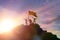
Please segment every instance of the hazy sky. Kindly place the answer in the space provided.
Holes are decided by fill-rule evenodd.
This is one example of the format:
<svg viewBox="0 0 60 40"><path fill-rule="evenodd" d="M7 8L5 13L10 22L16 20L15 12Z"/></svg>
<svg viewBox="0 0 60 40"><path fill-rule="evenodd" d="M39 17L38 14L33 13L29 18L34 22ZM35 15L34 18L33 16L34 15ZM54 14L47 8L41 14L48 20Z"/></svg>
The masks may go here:
<svg viewBox="0 0 60 40"><path fill-rule="evenodd" d="M60 0L0 0L0 19L2 15L5 15L6 16L6 14L7 14L11 16L11 19L14 15L19 15L20 14L21 15L21 14L26 14L28 10L33 10L37 12L37 15L38 15L38 20L37 21L39 23L43 29L47 30L46 30L51 32L59 36L58 37L60 37ZM8 13L5 13L5 12L9 11ZM9 12L12 12L12 13L9 13ZM4 13L3 13L4 12ZM15 13L16 12L16 13ZM8 13L9 13L9 14ZM10 14L11 14L11 15ZM12 16L11 16L12 15Z"/></svg>

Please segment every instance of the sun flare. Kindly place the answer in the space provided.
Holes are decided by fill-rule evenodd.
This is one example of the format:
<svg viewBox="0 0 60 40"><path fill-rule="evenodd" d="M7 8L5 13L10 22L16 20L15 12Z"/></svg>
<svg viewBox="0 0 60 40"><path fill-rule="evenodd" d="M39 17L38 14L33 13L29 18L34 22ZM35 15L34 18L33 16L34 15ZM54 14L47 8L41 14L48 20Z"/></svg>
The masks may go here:
<svg viewBox="0 0 60 40"><path fill-rule="evenodd" d="M0 21L0 34L3 33L11 32L13 29L19 25L20 25L24 23L23 19L24 17L25 16L21 14L21 15L16 12L17 11L12 11L8 9L4 8L2 8L1 16Z"/></svg>
<svg viewBox="0 0 60 40"><path fill-rule="evenodd" d="M9 20L3 20L1 24L0 31L0 33L9 32L14 28L15 24L16 23L12 20L8 19Z"/></svg>

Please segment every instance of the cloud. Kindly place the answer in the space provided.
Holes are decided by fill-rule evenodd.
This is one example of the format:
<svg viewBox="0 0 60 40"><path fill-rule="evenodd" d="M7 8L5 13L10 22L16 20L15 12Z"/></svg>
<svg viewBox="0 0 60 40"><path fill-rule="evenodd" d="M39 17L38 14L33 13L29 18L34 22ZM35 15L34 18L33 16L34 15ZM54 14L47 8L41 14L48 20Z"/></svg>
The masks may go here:
<svg viewBox="0 0 60 40"><path fill-rule="evenodd" d="M60 23L60 15L58 16L57 17L52 19L51 17L52 20L51 20L48 18L50 21L44 22L45 24L49 24L54 22L59 23Z"/></svg>

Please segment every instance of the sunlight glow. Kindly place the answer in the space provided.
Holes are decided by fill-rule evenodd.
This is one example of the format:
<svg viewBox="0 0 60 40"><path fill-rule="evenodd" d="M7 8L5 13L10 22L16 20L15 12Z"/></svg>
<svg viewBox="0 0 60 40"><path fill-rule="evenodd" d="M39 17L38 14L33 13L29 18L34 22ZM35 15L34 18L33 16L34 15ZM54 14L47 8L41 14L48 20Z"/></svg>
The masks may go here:
<svg viewBox="0 0 60 40"><path fill-rule="evenodd" d="M12 30L14 28L15 24L16 23L12 20L8 19L9 20L3 20L1 24L0 31L0 33L8 32Z"/></svg>
<svg viewBox="0 0 60 40"><path fill-rule="evenodd" d="M13 29L19 25L23 24L23 17L24 17L21 13L21 15L17 13L19 12L8 10L10 9L2 8L1 16L0 20L1 18L0 23L0 34L7 33L11 32Z"/></svg>

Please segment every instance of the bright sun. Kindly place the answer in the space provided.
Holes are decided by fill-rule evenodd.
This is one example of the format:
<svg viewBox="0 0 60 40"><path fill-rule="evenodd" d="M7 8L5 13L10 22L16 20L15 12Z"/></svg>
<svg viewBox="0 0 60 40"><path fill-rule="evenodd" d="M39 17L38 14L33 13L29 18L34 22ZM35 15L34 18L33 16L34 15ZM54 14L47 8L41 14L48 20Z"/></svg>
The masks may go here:
<svg viewBox="0 0 60 40"><path fill-rule="evenodd" d="M22 18L23 17L25 16L20 17L22 16L16 13L18 12L13 11L3 8L1 14L0 27L0 34L3 33L11 32L15 27L23 23ZM17 15L18 15L18 16L17 17Z"/></svg>
<svg viewBox="0 0 60 40"><path fill-rule="evenodd" d="M15 23L14 21L9 19L10 20L3 20L1 24L0 31L2 33L11 31L14 27Z"/></svg>

